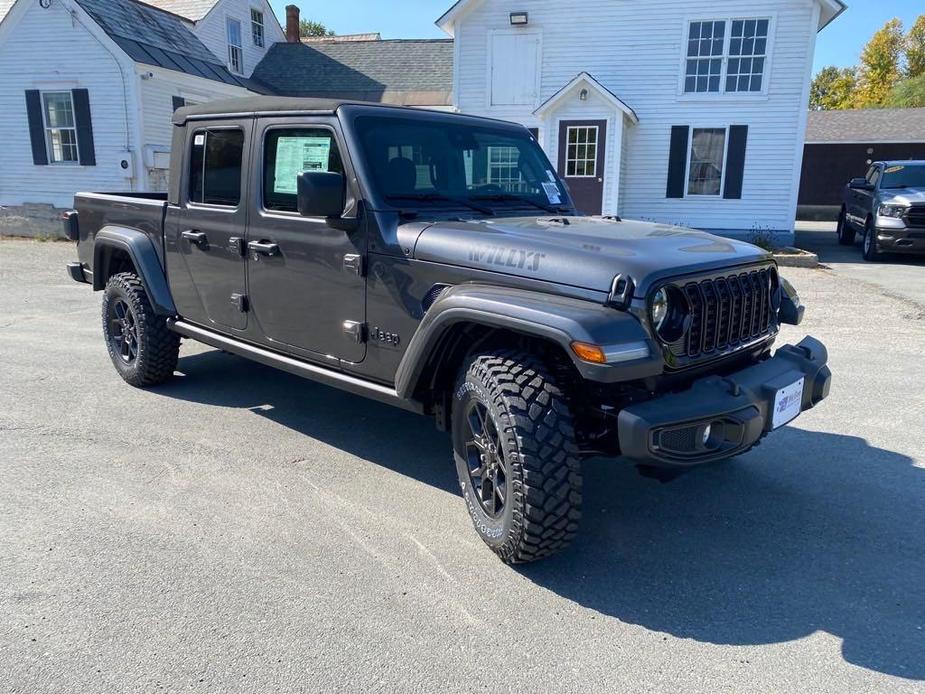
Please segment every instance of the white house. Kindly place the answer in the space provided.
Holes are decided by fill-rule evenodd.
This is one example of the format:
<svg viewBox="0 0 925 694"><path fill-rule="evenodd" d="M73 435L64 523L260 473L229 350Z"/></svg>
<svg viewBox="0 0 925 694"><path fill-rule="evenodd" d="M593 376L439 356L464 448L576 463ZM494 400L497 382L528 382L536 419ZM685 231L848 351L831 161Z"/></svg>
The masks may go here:
<svg viewBox="0 0 925 694"><path fill-rule="evenodd" d="M840 0L728 0L721 3L705 0L571 0L460 0L436 23L455 40L454 102L459 111L517 121L534 130L584 211L676 223L732 235L747 235L758 230L790 236L795 218L816 34L846 8Z"/></svg>
<svg viewBox="0 0 925 694"><path fill-rule="evenodd" d="M76 190L129 190L142 192L165 190L173 110L182 104L247 95L262 89L248 79L271 45L286 38L267 0L150 0L149 5L127 0L16 0L0 3L0 131L0 206L0 232L47 228L57 209L70 207Z"/></svg>

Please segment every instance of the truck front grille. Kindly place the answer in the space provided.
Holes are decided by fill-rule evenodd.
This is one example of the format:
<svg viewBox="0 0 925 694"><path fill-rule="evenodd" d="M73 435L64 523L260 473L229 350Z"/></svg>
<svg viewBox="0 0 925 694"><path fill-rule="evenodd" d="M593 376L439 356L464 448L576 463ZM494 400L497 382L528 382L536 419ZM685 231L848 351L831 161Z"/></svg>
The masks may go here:
<svg viewBox="0 0 925 694"><path fill-rule="evenodd" d="M770 333L773 326L773 311L771 299L772 269L767 268L685 284L683 290L690 304L692 317L690 330L680 343L673 346L672 351L678 356L697 359L732 350L750 343Z"/></svg>
<svg viewBox="0 0 925 694"><path fill-rule="evenodd" d="M925 228L925 206L918 206L916 207L912 207L906 212L905 217L906 224L910 227L915 228Z"/></svg>

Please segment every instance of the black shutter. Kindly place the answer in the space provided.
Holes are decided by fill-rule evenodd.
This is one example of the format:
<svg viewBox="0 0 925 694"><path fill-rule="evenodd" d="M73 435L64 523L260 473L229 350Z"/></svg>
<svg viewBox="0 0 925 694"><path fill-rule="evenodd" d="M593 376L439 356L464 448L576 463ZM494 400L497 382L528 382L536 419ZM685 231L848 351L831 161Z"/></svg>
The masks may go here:
<svg viewBox="0 0 925 694"><path fill-rule="evenodd" d="M748 126L741 125L730 126L724 190L723 196L727 199L741 199L742 195Z"/></svg>
<svg viewBox="0 0 925 694"><path fill-rule="evenodd" d="M39 90L27 90L25 94L33 160L35 165L45 165L49 164L45 138L44 120L42 110L41 96Z"/></svg>
<svg viewBox="0 0 925 694"><path fill-rule="evenodd" d="M673 126L671 132L670 150L666 198L684 198L688 152L689 132L689 126Z"/></svg>
<svg viewBox="0 0 925 694"><path fill-rule="evenodd" d="M79 164L86 166L96 166L94 140L88 90L84 89L74 89L72 95L78 144Z"/></svg>
<svg viewBox="0 0 925 694"><path fill-rule="evenodd" d="M173 96L172 98L173 108L174 113L179 109L185 107L185 98L177 96Z"/></svg>

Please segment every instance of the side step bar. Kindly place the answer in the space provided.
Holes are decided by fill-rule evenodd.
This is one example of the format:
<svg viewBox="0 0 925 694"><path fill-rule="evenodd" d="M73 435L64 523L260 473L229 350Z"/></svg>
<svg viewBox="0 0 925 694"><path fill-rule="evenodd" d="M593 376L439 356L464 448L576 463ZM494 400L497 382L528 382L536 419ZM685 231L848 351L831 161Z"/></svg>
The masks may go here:
<svg viewBox="0 0 925 694"><path fill-rule="evenodd" d="M420 403L400 398L393 388L368 382L341 372L311 364L224 336L180 320L168 319L169 329L183 336L265 365L279 369L298 376L397 407L418 414L424 414L424 409Z"/></svg>

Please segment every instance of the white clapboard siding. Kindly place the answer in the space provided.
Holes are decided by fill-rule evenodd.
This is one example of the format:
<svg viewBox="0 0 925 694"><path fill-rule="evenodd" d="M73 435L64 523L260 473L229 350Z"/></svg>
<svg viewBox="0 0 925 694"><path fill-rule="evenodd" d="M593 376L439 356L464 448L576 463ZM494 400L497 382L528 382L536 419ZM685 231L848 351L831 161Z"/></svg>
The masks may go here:
<svg viewBox="0 0 925 694"><path fill-rule="evenodd" d="M128 188L129 182L118 169L122 154L131 140L128 133L134 123L135 105L126 108L127 98L132 99L132 64L116 52L114 56L82 23L78 13L73 20L62 3L54 3L46 10L36 2L17 6L5 20L3 37L0 43L0 140L0 205L15 206L31 203L51 204L57 207L70 207L77 189L108 190ZM68 90L77 88L88 89L97 166L82 166L71 164L36 166L33 162L25 97L26 90Z"/></svg>
<svg viewBox="0 0 925 694"><path fill-rule="evenodd" d="M230 67L226 27L226 19L230 17L241 22L244 66L244 76L250 77L257 65L263 58L273 43L284 42L285 36L272 10L265 0L219 0L210 12L196 24L194 31L199 38L222 62ZM262 11L264 15L264 47L260 48L253 42L251 23L251 8Z"/></svg>
<svg viewBox="0 0 925 694"><path fill-rule="evenodd" d="M799 177L808 83L819 9L812 0L727 0L719 4L713 0L525 0L483 0L462 16L454 31L457 41L457 105L461 111L514 120L530 127L545 127L542 138L553 159L557 134L531 114L534 109L585 70L637 112L639 124L626 126L622 160L608 151L614 165L608 180L620 179L619 190L607 192L604 211L704 228L747 231L754 229L791 230L796 206L795 182ZM679 94L688 19L718 19L734 17L772 17L771 58L765 77L770 80L766 95L742 96L707 95L691 98ZM667 199L666 190L671 126L721 127L740 124L749 126L742 200L703 198ZM488 100L491 37L497 30L511 30L509 16L512 11L529 11L529 31L541 32L542 66L537 104L528 106L491 106ZM587 118L597 118L591 99ZM618 197L617 210L607 204Z"/></svg>

